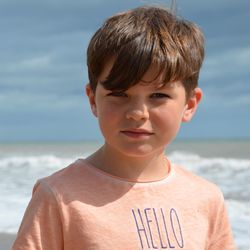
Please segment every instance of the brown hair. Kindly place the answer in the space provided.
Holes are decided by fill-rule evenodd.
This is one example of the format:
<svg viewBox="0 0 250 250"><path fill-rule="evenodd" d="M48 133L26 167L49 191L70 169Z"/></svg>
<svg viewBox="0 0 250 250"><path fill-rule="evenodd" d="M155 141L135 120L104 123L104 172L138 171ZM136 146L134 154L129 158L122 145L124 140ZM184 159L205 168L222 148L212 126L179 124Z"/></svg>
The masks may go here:
<svg viewBox="0 0 250 250"><path fill-rule="evenodd" d="M101 28L99 28L93 36L89 44L87 52L87 59L88 71L91 89L95 92L99 77L105 64L111 57L115 57L115 61L109 75L105 81L101 83L107 90L125 90L139 82L152 64L158 65L159 73L164 73L164 84L170 82L181 80L188 95L198 84L199 71L201 67L204 56L204 39L201 30L193 23L179 18L169 10L163 7L149 6L143 6L114 15L105 21Z"/></svg>

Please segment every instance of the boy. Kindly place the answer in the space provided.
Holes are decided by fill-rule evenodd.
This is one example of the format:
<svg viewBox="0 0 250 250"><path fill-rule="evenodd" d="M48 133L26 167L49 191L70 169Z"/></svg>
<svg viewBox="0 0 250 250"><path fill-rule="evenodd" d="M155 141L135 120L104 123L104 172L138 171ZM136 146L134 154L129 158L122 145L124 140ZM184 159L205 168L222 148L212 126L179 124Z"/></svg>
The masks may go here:
<svg viewBox="0 0 250 250"><path fill-rule="evenodd" d="M85 159L80 159L64 169L38 181L34 188L32 199L23 218L13 249L47 249L51 250L62 249L99 249L104 250L119 249L126 250L143 249L230 250L235 249L229 221L222 193L215 185L170 162L164 154L165 148L175 137L182 122L189 122L193 116L202 97L202 90L197 87L199 72L204 56L204 48L203 35L196 25L178 18L168 10L158 7L140 7L114 16L108 19L92 38L88 48L88 70L90 83L85 88L93 114L97 117L105 142L100 149Z"/></svg>

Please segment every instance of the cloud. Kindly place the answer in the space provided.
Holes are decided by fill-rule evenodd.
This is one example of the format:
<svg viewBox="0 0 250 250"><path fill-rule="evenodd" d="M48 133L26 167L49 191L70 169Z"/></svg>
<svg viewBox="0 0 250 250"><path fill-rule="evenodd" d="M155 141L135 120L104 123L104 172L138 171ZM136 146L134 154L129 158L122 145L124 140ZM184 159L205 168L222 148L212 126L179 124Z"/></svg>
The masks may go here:
<svg viewBox="0 0 250 250"><path fill-rule="evenodd" d="M47 138L76 138L80 135L84 138L98 137L98 133L92 133L93 127L97 129L96 121L91 114L86 97L84 95L84 86L87 81L86 50L90 38L95 31L107 17L117 12L145 4L155 3L155 1L141 0L136 1L96 0L73 0L49 0L39 1L27 0L21 1L13 0L7 1L1 0L0 5L1 52L0 65L0 109L2 121L0 127L0 138L8 139L8 135L12 134L12 139L19 138ZM217 120L212 124L216 129L216 123L220 124L220 128L232 118L229 110L234 112L235 119L246 122L245 114L249 108L249 96L250 88L249 79L250 35L248 26L250 13L250 1L207 1L189 0L191 1L178 1L178 13L184 17L198 23L204 31L206 38L206 59L202 69L200 81L205 94L198 116L204 117L206 115L205 121L215 116ZM190 135L201 134L203 129L199 130L199 117L194 123L195 130ZM65 133L70 127L74 128L71 135ZM162 1L156 1L168 5L171 1ZM237 134L236 128L233 134ZM209 129L205 128L204 133Z"/></svg>
<svg viewBox="0 0 250 250"><path fill-rule="evenodd" d="M203 73L204 78L207 79L221 79L222 77L226 77L229 75L230 77L235 76L241 77L244 76L248 75L248 73L250 66L250 60L249 62L250 54L250 47L240 47L232 48L228 48L223 50L224 51L214 53L206 57L204 65L205 70Z"/></svg>
<svg viewBox="0 0 250 250"><path fill-rule="evenodd" d="M0 96L1 109L3 109L4 105L2 104L7 103L9 104L8 109L9 112L14 111L19 107L20 109L32 111L39 111L46 110L44 111L54 112L56 111L69 109L70 111L73 107L74 108L80 104L84 98L80 95L75 95L73 99L70 95L66 98L59 95L47 93L47 95L41 94L39 92L31 94L27 92L25 93L26 92L21 93L17 91L12 91L7 94L1 95ZM12 102L8 102L8 100L13 100Z"/></svg>
<svg viewBox="0 0 250 250"><path fill-rule="evenodd" d="M71 95L72 92L78 92L82 91L83 83L87 82L86 57L85 53L86 47L90 37L90 32L76 32L75 34L65 35L60 35L49 37L45 37L41 40L31 39L33 40L26 39L26 43L24 47L14 47L12 51L5 52L5 56L9 60L0 60L0 91L13 91L22 89L27 92L42 92L46 95L47 93L55 91L61 94L67 94ZM13 58L8 58L8 54L12 55Z"/></svg>
<svg viewBox="0 0 250 250"><path fill-rule="evenodd" d="M51 56L49 55L44 55L40 56L34 56L31 58L25 58L18 61L16 61L12 63L2 63L1 67L3 71L9 74L9 73L13 73L17 71L29 71L29 72L33 71L37 69L41 69L48 68L49 65L51 65Z"/></svg>

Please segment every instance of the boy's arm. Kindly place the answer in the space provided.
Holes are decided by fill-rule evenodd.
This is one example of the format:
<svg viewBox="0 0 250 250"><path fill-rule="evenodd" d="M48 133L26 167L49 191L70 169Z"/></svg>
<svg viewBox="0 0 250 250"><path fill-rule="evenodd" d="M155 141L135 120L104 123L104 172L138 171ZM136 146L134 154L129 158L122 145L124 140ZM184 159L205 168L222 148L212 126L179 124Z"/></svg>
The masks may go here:
<svg viewBox="0 0 250 250"><path fill-rule="evenodd" d="M15 241L12 250L19 250L23 249L27 250L31 249L56 250L63 249L63 236L61 224L60 215L58 209L58 204L54 195L50 189L45 182L37 182L33 190L32 198L26 210Z"/></svg>
<svg viewBox="0 0 250 250"><path fill-rule="evenodd" d="M219 204L213 204L217 207L215 213L212 218L213 222L212 221L213 227L213 231L211 236L211 240L207 249L208 250L236 250L236 247L234 242L233 235L227 210L224 198L222 193L220 190L220 195Z"/></svg>

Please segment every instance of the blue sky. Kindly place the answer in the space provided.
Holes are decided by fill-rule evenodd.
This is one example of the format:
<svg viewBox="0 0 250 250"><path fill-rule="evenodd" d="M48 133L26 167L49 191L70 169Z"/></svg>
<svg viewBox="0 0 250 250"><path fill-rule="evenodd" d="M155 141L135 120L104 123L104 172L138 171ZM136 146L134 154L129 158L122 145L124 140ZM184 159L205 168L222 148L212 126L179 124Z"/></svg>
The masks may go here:
<svg viewBox="0 0 250 250"><path fill-rule="evenodd" d="M100 0L45 0L41 1L27 0L0 0L0 28L1 32L0 53L0 142L9 141L40 141L97 140L101 138L96 119L91 114L85 95L84 86L88 82L86 64L86 50L90 37L105 19L116 12L151 3L162 3L169 4L170 1ZM224 0L216 1L178 0L178 15L197 23L205 33L206 41L206 57L200 76L200 85L204 92L204 98L192 123L184 124L178 138L250 138L250 82L249 78L250 66L250 0L240 0L236 1Z"/></svg>

